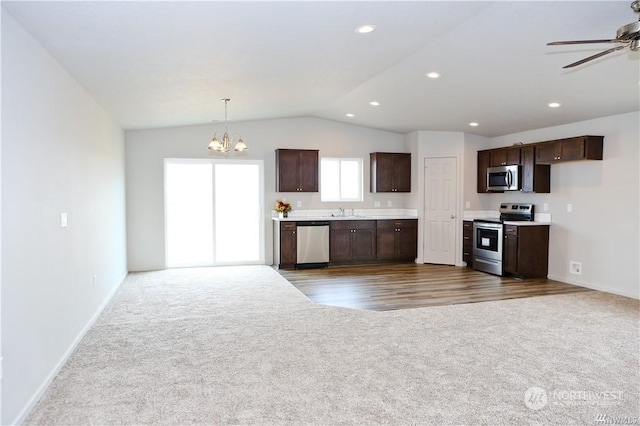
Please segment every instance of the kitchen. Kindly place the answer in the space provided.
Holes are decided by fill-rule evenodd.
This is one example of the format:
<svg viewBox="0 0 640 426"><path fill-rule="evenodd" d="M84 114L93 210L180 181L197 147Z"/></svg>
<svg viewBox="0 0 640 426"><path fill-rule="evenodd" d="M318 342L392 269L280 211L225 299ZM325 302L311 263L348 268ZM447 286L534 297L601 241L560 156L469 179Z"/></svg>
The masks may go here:
<svg viewBox="0 0 640 426"><path fill-rule="evenodd" d="M257 84L175 90L167 97L182 103L163 103L163 90L201 62L184 60L179 44L158 43L158 33L180 27L159 23L139 32L141 24L157 18L161 13L146 13L144 3L118 8L116 20L91 11L91 7L110 8L109 4L3 2L3 102L13 107L3 109L2 176L2 241L3 421L11 423L29 407L117 289L127 273L165 268L163 161L167 158L215 159L205 146L221 127L219 98L232 97L230 127L242 135L250 151L225 158L262 161L264 181L263 226L264 264L273 263L272 207L277 199L286 196L296 210L385 209L415 210L421 227L424 204L423 160L434 158L456 159L456 266L462 266L462 218L497 212L501 203L530 203L550 215L549 278L630 297L639 298L639 135L637 99L604 113L598 108L637 92L637 56L624 51L576 71L562 72L561 66L581 56L576 51L552 51L544 44L553 39L593 36L592 27L605 20L612 29L631 20L626 4L623 13L608 20L600 12L588 23L574 16L589 8L606 8L605 1L556 14L536 10L548 7L572 9L568 2L495 2L454 9L447 19L453 30L446 34L436 13L416 22L411 14L394 27L399 41L411 39L406 31L434 40L420 52L424 58L440 58L444 51L457 54L444 62L452 72L440 87L425 79L427 61L400 61L401 57L418 51L425 43L389 45L396 56L386 63L375 49L357 49L370 54L369 61L351 61L349 55L335 55L341 42L311 56L308 49L286 58L306 64L319 54L323 67L315 63L293 78L279 77L284 67L267 48L237 58L242 67L206 67L193 81L221 72L233 81L244 70L259 70ZM317 193L287 194L275 192L275 149L319 149L320 156L369 158L371 151L412 153L412 189L410 193L365 194L362 203L323 203ZM605 136L603 161L552 165L549 194L477 193L477 151L587 134ZM59 51L65 41L51 43L41 22L30 29L19 9L61 7L63 16L80 18L68 27L55 10L45 10L40 19L51 18L58 30L86 36L87 43L71 43L84 51L70 55L89 68L93 62L96 80L107 84L122 69L125 77L96 95L90 83L73 74ZM144 99L169 107L166 116L177 121L201 97L199 123L167 121L135 125L125 120ZM254 40L266 40L265 34L284 37L279 44L304 37L291 37L292 31L260 32L246 22L242 7L236 20L224 15L213 27L209 16L199 15L216 35L237 29L253 32ZM552 112L545 108L552 86L566 95L568 109ZM118 57L104 56L102 41L121 36L123 48L107 49ZM499 28L492 42L469 44L486 28ZM425 231L419 227L417 260L424 261ZM617 76L629 67L636 74L630 87ZM127 26L121 31L108 30L91 38L103 24ZM344 117L347 106L362 108L355 121ZM119 96L124 107L107 109L105 100ZM242 108L253 103L263 115L246 116ZM302 88L321 87L313 104ZM213 37L205 37L202 58L210 56ZM331 87L331 76L342 75L348 80L344 85ZM215 52L216 59L227 60L223 52L247 52L232 47ZM432 106L408 107L416 100L439 100ZM581 275L569 273L571 261L581 262ZM391 117L404 124L401 128L385 129ZM512 16L528 16L529 32ZM538 116L523 112L524 105L543 110ZM122 53L138 42L144 46L129 56ZM193 34L198 17L189 20L186 35ZM331 64L344 64L350 69L334 74ZM336 39L318 31L313 42ZM78 15L63 13L75 4L83 9ZM159 8L180 4L150 2L146 7ZM375 97L384 96L378 108L366 104ZM162 70L174 70L172 76L154 79ZM61 227L61 212L69 212L67 227ZM346 15L332 14L331 27ZM254 24L270 22L257 13ZM300 111L288 108L296 101L303 103ZM148 96L139 96L138 88L149 88ZM480 127L468 127L471 119L480 121ZM484 98L478 109L469 101ZM503 20L501 27L481 24ZM278 23L291 12L277 13ZM178 68L163 65L175 58ZM510 8L524 8L527 13L514 13ZM467 117L476 110L484 118ZM398 91L403 80L410 90ZM128 19L137 12L143 12L140 19ZM408 68L419 71L409 79ZM526 75L544 75L540 81ZM373 46L360 39L354 44ZM510 27L513 37L503 37ZM364 161L364 177L370 172Z"/></svg>
<svg viewBox="0 0 640 426"><path fill-rule="evenodd" d="M261 140L243 158L264 158L265 209L272 209L276 199L284 198L293 203L293 210L325 210L338 213L338 208L383 211L387 209L414 210L418 212L418 263L424 258L424 239L420 209L424 189L419 162L426 157L454 157L458 159L457 210L457 234L456 265L462 266L462 218L492 213L497 216L500 203L533 203L537 212L549 214L551 218L549 249L549 278L560 281L632 297L637 294L638 269L634 260L638 255L637 239L628 240L638 228L636 217L632 212L637 210L638 196L636 186L638 147L636 141L638 113L628 113L544 129L491 138L466 133L421 131L404 135L310 118L270 120L234 124L246 140ZM406 152L412 154L412 191L408 193L371 193L365 180L364 202L360 203L322 203L318 193L279 193L275 191L275 150L284 148L319 149L320 157L359 157L364 159L364 175L367 180L370 173L368 161L370 152ZM165 157L209 156L202 148L200 141L210 139L210 126L194 126L181 128L129 131L127 149L128 166L127 173L130 207L129 220L139 228L140 236L129 240L130 270L143 270L163 267L164 256L161 215L145 210L142 206L155 205L162 206L161 164ZM551 166L549 193L522 193L518 191L492 194L477 192L477 152L482 150L570 137L586 134L604 135L603 160L556 164ZM265 217L265 263L273 264L272 212ZM615 222L603 227L600 222L621 199L628 206ZM569 273L570 260L581 262L583 268L581 276ZM175 147L174 140L185 141L180 147ZM566 212L567 204L572 204L572 212ZM377 201L383 207L375 207Z"/></svg>

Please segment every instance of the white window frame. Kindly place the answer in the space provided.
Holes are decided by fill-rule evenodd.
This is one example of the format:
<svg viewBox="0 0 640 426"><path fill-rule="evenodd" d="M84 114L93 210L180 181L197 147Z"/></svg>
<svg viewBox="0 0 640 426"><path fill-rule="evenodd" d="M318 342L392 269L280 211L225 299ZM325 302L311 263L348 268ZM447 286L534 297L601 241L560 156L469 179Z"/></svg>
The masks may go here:
<svg viewBox="0 0 640 426"><path fill-rule="evenodd" d="M363 159L355 157L321 157L320 162L320 183L321 202L363 202L364 198L363 177ZM323 190L323 181L322 177L323 171L323 161L337 161L339 166L337 170L341 171L340 163L343 161L356 161L358 164L359 173L357 178L358 192L359 192L358 197L354 198L343 197L340 193L340 188L338 188L339 197L336 199L327 199ZM339 176L338 182L341 182L343 176Z"/></svg>

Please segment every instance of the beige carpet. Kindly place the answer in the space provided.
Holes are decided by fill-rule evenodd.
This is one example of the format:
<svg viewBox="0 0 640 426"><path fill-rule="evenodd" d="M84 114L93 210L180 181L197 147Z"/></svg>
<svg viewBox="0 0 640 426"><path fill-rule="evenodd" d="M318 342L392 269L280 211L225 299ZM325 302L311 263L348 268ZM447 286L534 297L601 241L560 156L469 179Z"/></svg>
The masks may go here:
<svg viewBox="0 0 640 426"><path fill-rule="evenodd" d="M386 312L375 312L314 305L271 268L263 266L173 270L130 274L95 326L91 329L28 419L27 424L506 424L596 424L600 416L639 417L639 301L596 292Z"/></svg>

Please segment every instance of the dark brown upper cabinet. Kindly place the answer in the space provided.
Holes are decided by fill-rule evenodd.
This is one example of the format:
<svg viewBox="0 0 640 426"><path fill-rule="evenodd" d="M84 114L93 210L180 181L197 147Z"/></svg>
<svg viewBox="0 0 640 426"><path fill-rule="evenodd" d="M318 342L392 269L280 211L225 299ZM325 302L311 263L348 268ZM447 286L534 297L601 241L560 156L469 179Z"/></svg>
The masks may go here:
<svg viewBox="0 0 640 426"><path fill-rule="evenodd" d="M589 160L603 160L603 136L580 136L535 144L536 150L536 163L554 163L570 161Z"/></svg>
<svg viewBox="0 0 640 426"><path fill-rule="evenodd" d="M514 147L501 148L490 150L490 167L505 165L521 165L521 150L520 146Z"/></svg>
<svg viewBox="0 0 640 426"><path fill-rule="evenodd" d="M388 153L376 152L370 154L370 192L374 193L383 192L411 192L411 153Z"/></svg>
<svg viewBox="0 0 640 426"><path fill-rule="evenodd" d="M278 149L276 151L276 192L318 192L319 168L318 164L319 150Z"/></svg>
<svg viewBox="0 0 640 426"><path fill-rule="evenodd" d="M522 174L522 192L550 193L550 164L538 164L535 160L535 146L526 146L521 148Z"/></svg>
<svg viewBox="0 0 640 426"><path fill-rule="evenodd" d="M489 192L487 189L487 170L490 165L490 161L491 151L487 150L477 151L477 193L485 193Z"/></svg>
<svg viewBox="0 0 640 426"><path fill-rule="evenodd" d="M486 180L487 168L504 165L514 165L518 164L522 166L522 192L550 193L550 165L568 161L603 160L603 136L591 136L587 135L563 139L485 150L477 151L477 193L493 192L487 190L487 184Z"/></svg>

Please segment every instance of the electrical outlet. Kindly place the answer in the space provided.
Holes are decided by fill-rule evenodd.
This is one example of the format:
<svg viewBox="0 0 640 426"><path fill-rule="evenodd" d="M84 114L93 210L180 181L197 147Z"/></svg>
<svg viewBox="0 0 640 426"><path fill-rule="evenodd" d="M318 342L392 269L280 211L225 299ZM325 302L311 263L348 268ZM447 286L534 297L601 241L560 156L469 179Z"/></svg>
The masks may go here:
<svg viewBox="0 0 640 426"><path fill-rule="evenodd" d="M97 275L94 274L93 277L93 287L96 287L97 281Z"/></svg>
<svg viewBox="0 0 640 426"><path fill-rule="evenodd" d="M301 208L302 206L302 201L297 201L296 206L298 207L296 208Z"/></svg>
<svg viewBox="0 0 640 426"><path fill-rule="evenodd" d="M60 215L60 225L63 229L64 228L68 226L68 216L66 212L62 212Z"/></svg>
<svg viewBox="0 0 640 426"><path fill-rule="evenodd" d="M465 204L465 208L468 209L470 208L470 201L466 201Z"/></svg>
<svg viewBox="0 0 640 426"><path fill-rule="evenodd" d="M580 275L582 274L582 266L581 262L574 261L570 261L569 267L569 271L571 274Z"/></svg>
<svg viewBox="0 0 640 426"><path fill-rule="evenodd" d="M544 203L543 206L543 211L548 211L548 203Z"/></svg>
<svg viewBox="0 0 640 426"><path fill-rule="evenodd" d="M572 205L573 204L569 203L567 205L567 212L571 213L572 211Z"/></svg>
<svg viewBox="0 0 640 426"><path fill-rule="evenodd" d="M379 208L381 205L380 201L375 201L374 203L374 207L375 207Z"/></svg>
<svg viewBox="0 0 640 426"><path fill-rule="evenodd" d="M392 207L392 201L390 200L388 201L387 202L387 207Z"/></svg>

